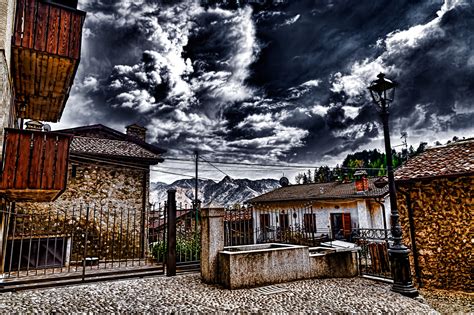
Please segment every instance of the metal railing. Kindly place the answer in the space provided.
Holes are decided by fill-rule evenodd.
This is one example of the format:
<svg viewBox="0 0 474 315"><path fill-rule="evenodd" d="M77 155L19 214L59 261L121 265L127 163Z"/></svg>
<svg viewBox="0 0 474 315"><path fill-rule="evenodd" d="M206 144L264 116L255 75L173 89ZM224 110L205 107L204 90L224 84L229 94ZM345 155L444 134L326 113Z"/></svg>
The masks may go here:
<svg viewBox="0 0 474 315"><path fill-rule="evenodd" d="M392 278L391 273L390 258L389 260L388 250L390 246L390 242L391 234L390 230L382 229L358 229L354 231L353 241L359 246L359 266L361 275L366 275L374 277L390 279Z"/></svg>
<svg viewBox="0 0 474 315"><path fill-rule="evenodd" d="M4 206L0 213L4 225L4 234L6 238L3 244L2 257L3 279L10 280L22 278L40 278L79 277L83 280L91 276L98 277L102 273L111 274L115 272L137 272L146 267L157 266L150 253L147 246L148 232L144 227L149 225L151 219L149 210L135 209L127 207L114 207L109 205L87 204L80 204L62 207L58 206L25 207L18 205L14 206Z"/></svg>

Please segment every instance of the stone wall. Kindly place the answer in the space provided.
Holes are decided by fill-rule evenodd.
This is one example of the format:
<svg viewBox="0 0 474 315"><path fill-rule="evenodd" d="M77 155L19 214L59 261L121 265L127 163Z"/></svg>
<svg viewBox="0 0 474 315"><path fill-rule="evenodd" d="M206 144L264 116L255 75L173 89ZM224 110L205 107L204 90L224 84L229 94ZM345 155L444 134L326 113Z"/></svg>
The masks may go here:
<svg viewBox="0 0 474 315"><path fill-rule="evenodd" d="M66 191L55 201L50 203L18 203L17 208L19 213L31 214L31 219L25 221L29 228L18 225L17 232L32 230L31 234L49 234L54 235L63 234L72 237L73 246L72 261L75 255L80 257L83 253L86 229L88 234L88 256L97 256L101 258L128 258L141 256L146 249L146 235L143 218L147 216L143 211L143 202L147 197L143 198L143 183L148 180L147 171L123 167L81 163L71 163L69 167L68 184ZM71 176L75 167L75 177ZM146 196L149 191L145 190Z"/></svg>
<svg viewBox="0 0 474 315"><path fill-rule="evenodd" d="M10 61L11 39L13 32L14 24L15 0L0 0L0 50L4 50L7 63L9 69Z"/></svg>
<svg viewBox="0 0 474 315"><path fill-rule="evenodd" d="M0 49L0 154L3 149L4 132L4 128L7 127L12 126L12 112L11 114L13 99L13 95L12 86L8 69L7 58L4 51Z"/></svg>
<svg viewBox="0 0 474 315"><path fill-rule="evenodd" d="M474 176L461 176L456 178L444 178L427 181L418 181L411 183L398 183L397 187L400 191L397 195L398 203L403 231L404 243L411 247L407 200L407 196L401 192L409 193L413 211L415 235L419 263L423 285L427 287L467 291L472 292L473 288L473 280L472 280L474 261L472 254L474 241L472 230L474 225L473 216L473 198ZM413 255L410 255L412 270L412 274L415 275Z"/></svg>

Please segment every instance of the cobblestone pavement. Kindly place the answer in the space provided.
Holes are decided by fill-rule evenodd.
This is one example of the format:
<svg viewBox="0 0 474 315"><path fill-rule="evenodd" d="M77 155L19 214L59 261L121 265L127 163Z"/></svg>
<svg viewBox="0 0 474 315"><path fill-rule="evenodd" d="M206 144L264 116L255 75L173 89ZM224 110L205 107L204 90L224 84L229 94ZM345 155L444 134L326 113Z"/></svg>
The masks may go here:
<svg viewBox="0 0 474 315"><path fill-rule="evenodd" d="M464 314L468 313L470 314L474 314L474 293L458 292L449 291L441 290L434 290L422 289L421 293L426 300L429 305L430 305L438 311L443 314L452 314L459 313Z"/></svg>
<svg viewBox="0 0 474 315"><path fill-rule="evenodd" d="M280 293L266 294L262 288L236 290L232 291L208 285L202 284L198 274L189 274L171 278L159 277L90 284L30 291L24 291L0 294L0 313L15 312L180 312L337 312L436 313L429 305L391 292L389 285L360 278L344 279L318 279L293 282L278 285Z"/></svg>

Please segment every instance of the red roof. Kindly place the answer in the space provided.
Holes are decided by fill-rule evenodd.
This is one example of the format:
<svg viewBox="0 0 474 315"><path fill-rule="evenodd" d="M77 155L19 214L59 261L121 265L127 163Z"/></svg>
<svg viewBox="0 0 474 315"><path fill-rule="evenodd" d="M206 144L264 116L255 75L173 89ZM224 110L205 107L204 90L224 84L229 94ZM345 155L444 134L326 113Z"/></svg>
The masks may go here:
<svg viewBox="0 0 474 315"><path fill-rule="evenodd" d="M455 142L442 146L433 147L428 149L422 153L407 161L405 165L396 170L395 177L397 181L404 181L416 179L453 176L474 174L474 138Z"/></svg>

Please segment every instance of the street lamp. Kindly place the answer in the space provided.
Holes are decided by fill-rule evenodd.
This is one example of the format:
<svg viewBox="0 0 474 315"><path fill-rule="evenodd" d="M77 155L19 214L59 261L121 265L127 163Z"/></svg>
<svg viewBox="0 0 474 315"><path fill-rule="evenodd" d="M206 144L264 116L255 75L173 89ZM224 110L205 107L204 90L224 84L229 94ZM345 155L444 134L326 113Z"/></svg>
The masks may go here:
<svg viewBox="0 0 474 315"><path fill-rule="evenodd" d="M385 144L390 202L391 208L391 231L393 243L388 249L391 265L391 271L394 283L393 282L392 291L411 297L417 297L418 293L417 289L413 286L408 255L410 251L402 242L402 230L400 225L396 197L396 190L393 170L392 155L390 140L388 119L389 113L388 109L390 104L394 99L395 88L398 84L393 81L386 79L384 74L380 73L377 80L373 81L368 88L375 104L379 107L382 120Z"/></svg>

